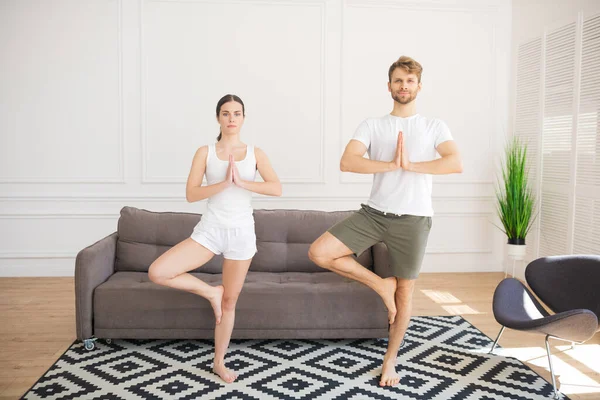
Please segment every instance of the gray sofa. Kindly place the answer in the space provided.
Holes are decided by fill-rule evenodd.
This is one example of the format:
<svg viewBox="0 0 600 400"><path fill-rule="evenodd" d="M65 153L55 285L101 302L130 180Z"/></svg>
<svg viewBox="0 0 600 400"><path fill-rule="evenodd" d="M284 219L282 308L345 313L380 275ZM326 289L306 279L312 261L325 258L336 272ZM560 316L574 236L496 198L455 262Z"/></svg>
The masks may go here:
<svg viewBox="0 0 600 400"><path fill-rule="evenodd" d="M322 269L310 261L307 254L310 244L336 222L350 215L351 211L332 212L291 210L254 210L258 251L253 260L238 302L233 338L367 338L387 336L387 312L379 296L365 286ZM196 295L158 285L149 280L147 272L151 263L169 248L189 237L201 214L173 212L153 212L125 206L121 211L116 232L77 253L75 270L76 314L77 339L84 340L87 348L94 348L93 340L100 338L158 339L165 338L213 338L214 314L208 301ZM357 258L360 263L384 278L389 275L387 248L382 244L377 244ZM217 256L191 273L213 286L221 281L222 256Z"/></svg>

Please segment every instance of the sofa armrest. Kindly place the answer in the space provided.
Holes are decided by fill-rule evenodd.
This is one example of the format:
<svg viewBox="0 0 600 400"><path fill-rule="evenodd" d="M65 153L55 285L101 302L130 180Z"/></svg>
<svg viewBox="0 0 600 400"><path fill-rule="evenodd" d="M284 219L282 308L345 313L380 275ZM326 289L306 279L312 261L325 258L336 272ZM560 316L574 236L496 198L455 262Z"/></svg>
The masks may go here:
<svg viewBox="0 0 600 400"><path fill-rule="evenodd" d="M75 289L76 311L76 324L77 338L81 340L86 339L91 337L93 333L93 295L95 288L107 280L114 272L117 238L117 231L102 239L90 246L80 251L77 255L75 265Z"/></svg>
<svg viewBox="0 0 600 400"><path fill-rule="evenodd" d="M374 266L373 269L375 273L379 276L383 278L391 277L392 273L390 265L389 255L387 247L384 243L380 242L375 244L372 248L373 256L373 262Z"/></svg>

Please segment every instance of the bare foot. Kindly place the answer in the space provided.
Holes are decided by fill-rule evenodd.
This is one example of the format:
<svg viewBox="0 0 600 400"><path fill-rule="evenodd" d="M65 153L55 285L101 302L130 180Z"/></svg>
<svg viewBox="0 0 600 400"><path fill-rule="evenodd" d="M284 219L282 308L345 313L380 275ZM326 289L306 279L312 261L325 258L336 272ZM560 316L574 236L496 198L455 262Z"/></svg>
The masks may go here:
<svg viewBox="0 0 600 400"><path fill-rule="evenodd" d="M237 375L232 371L226 368L224 364L215 364L213 368L213 372L219 376L223 381L227 383L231 383L235 381L237 379Z"/></svg>
<svg viewBox="0 0 600 400"><path fill-rule="evenodd" d="M391 325L394 323L397 311L395 301L395 295L397 284L396 277L390 277L383 279L383 287L381 296L388 311L388 316L389 324Z"/></svg>
<svg viewBox="0 0 600 400"><path fill-rule="evenodd" d="M384 360L382 368L382 373L380 382L380 386L396 386L399 382L400 378L395 369L395 361L388 361Z"/></svg>
<svg viewBox="0 0 600 400"><path fill-rule="evenodd" d="M220 285L215 287L215 291L214 295L208 298L213 308L216 320L216 324L220 324L222 315L222 310L221 306L224 290L224 286Z"/></svg>

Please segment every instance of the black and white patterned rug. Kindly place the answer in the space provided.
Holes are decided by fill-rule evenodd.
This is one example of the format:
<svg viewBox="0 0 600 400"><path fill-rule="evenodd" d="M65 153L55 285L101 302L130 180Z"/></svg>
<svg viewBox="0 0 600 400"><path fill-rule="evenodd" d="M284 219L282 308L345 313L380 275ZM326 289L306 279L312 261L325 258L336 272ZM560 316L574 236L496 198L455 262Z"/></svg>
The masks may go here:
<svg viewBox="0 0 600 400"><path fill-rule="evenodd" d="M99 341L93 351L86 351L80 342L74 343L32 388L24 395L24 399L216 399L220 400L307 399L439 399L443 400L550 399L553 394L552 385L516 359L486 354L492 341L460 316L443 317L413 317L398 358L397 371L401 378L399 386L382 388L378 384L387 343L386 339L334 340L233 340L226 357L226 365L238 374L237 382L225 384L211 371L214 347L210 340L116 340L109 344Z"/></svg>

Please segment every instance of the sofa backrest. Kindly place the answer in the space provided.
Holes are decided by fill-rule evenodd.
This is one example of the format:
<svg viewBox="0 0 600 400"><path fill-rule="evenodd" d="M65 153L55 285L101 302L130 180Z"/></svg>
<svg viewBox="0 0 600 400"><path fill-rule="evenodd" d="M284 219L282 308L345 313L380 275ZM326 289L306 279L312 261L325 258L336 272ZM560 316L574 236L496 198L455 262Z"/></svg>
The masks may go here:
<svg viewBox="0 0 600 400"><path fill-rule="evenodd" d="M308 251L311 243L336 223L351 215L354 211L336 211L332 212L322 211L292 210L255 210L254 215L258 250L251 265L251 270L271 272L275 271L296 272L321 272L325 270L312 262L308 257ZM358 259L361 264L372 269L372 253L370 249L362 254Z"/></svg>
<svg viewBox="0 0 600 400"><path fill-rule="evenodd" d="M285 272L321 272L325 271L308 259L308 251L310 244L335 223L349 216L353 211L338 211L334 212L295 210L255 210L254 214L258 253L254 256L250 269L252 271ZM147 271L152 262L174 245L190 237L194 227L201 219L201 214L177 212L155 212L129 207L123 207L118 224L118 237L115 267L116 271ZM211 259L207 264L191 272L220 273L223 259L220 255ZM371 269L373 264L372 252L369 248L357 259L361 264Z"/></svg>

